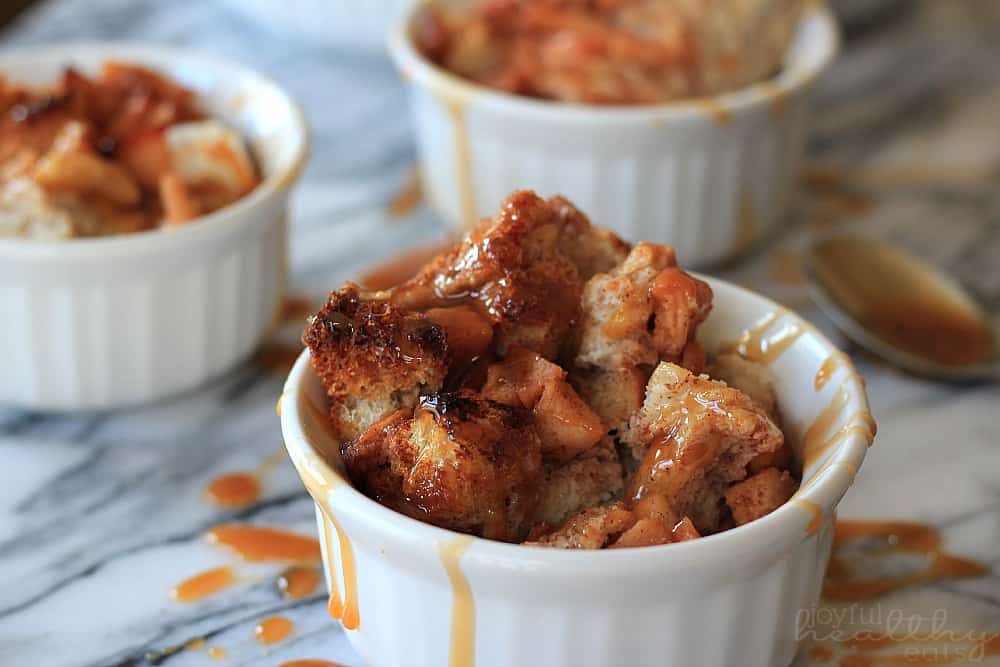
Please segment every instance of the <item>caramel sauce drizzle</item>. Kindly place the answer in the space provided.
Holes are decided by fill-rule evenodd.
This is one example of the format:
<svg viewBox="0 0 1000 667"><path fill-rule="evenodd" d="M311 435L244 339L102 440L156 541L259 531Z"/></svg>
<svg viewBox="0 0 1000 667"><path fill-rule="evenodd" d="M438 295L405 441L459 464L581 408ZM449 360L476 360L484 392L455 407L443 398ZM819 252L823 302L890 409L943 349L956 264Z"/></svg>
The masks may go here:
<svg viewBox="0 0 1000 667"><path fill-rule="evenodd" d="M815 375L814 386L817 392L822 390L829 382L839 369L850 363L850 359L846 353L838 352L829 356L823 363Z"/></svg>
<svg viewBox="0 0 1000 667"><path fill-rule="evenodd" d="M774 311L763 318L756 324L741 334L735 343L727 343L720 346L721 350L725 352L736 352L745 359L765 365L770 365L786 351L806 332L806 328L798 324L789 324L771 336L767 335L769 330L782 314L782 311Z"/></svg>
<svg viewBox="0 0 1000 667"><path fill-rule="evenodd" d="M294 629L294 624L288 618L281 616L273 616L264 619L254 627L254 633L255 639L260 643L267 645L278 643L288 637Z"/></svg>
<svg viewBox="0 0 1000 667"><path fill-rule="evenodd" d="M454 100L441 97L440 101L445 107L451 119L453 131L456 184L459 190L461 223L465 229L472 229L477 221L476 211L477 207L473 183L469 136L466 121L466 104L464 100Z"/></svg>
<svg viewBox="0 0 1000 667"><path fill-rule="evenodd" d="M344 613L344 604L340 593L337 574L338 569L333 554L333 538L330 527L329 521L323 521L324 543L326 547L330 577L330 590L327 608L328 614L333 618L337 620L342 620Z"/></svg>
<svg viewBox="0 0 1000 667"><path fill-rule="evenodd" d="M324 509L324 514L328 522L332 524L337 534L344 585L344 597L339 616L335 615L333 611L337 611L332 593L328 608L332 617L340 619L345 629L352 630L358 629L360 625L356 562L352 543L340 523L331 513ZM331 581L336 577L336 570L331 566ZM328 553L332 553L332 542L327 542ZM327 527L325 535L329 535Z"/></svg>
<svg viewBox="0 0 1000 667"><path fill-rule="evenodd" d="M732 121L732 115L716 98L708 98L692 102L692 105L708 114L716 125L720 127L724 127L730 125Z"/></svg>
<svg viewBox="0 0 1000 667"><path fill-rule="evenodd" d="M413 165L410 169L406 182L401 190L391 200L387 208L387 212L390 217L396 219L407 217L418 207L423 200L423 195L418 165Z"/></svg>
<svg viewBox="0 0 1000 667"><path fill-rule="evenodd" d="M439 545L439 555L451 585L453 598L451 622L451 636L448 667L475 667L475 630L476 624L475 604L470 585L459 564L460 559L472 543L472 538L468 536L461 536Z"/></svg>
<svg viewBox="0 0 1000 667"><path fill-rule="evenodd" d="M787 91L782 87L773 81L763 81L756 86L761 95L769 100L769 111L772 117L776 118L780 118L786 113L788 106Z"/></svg>
<svg viewBox="0 0 1000 667"><path fill-rule="evenodd" d="M192 602L200 600L234 584L236 580L232 568L224 566L205 571L188 578L173 588L170 592L170 597L179 602Z"/></svg>
<svg viewBox="0 0 1000 667"><path fill-rule="evenodd" d="M216 660L222 660L226 658L226 651L221 647L217 646L213 646L208 649L207 654L209 658Z"/></svg>
<svg viewBox="0 0 1000 667"><path fill-rule="evenodd" d="M926 556L929 562L927 567L912 573L894 577L855 580L849 579L841 560L836 572L828 570L823 589L824 596L831 600L859 601L871 599L899 589L936 580L978 577L988 573L990 568L979 562L945 553L941 548L942 540L939 532L932 527L917 523L893 521L842 521L837 523L834 540L835 548L860 539L876 539L881 543L869 551L877 555L901 552L914 553Z"/></svg>
<svg viewBox="0 0 1000 667"><path fill-rule="evenodd" d="M821 506L816 502L800 498L793 498L789 501L793 504L801 508L810 514L810 520L806 527L806 535L812 535L816 533L822 525L823 514Z"/></svg>
<svg viewBox="0 0 1000 667"><path fill-rule="evenodd" d="M293 599L302 599L313 593L319 583L320 577L320 571L314 568L292 567L282 571L277 580L277 587L286 598Z"/></svg>
<svg viewBox="0 0 1000 667"><path fill-rule="evenodd" d="M283 562L299 564L315 564L321 561L319 542L313 537L279 529L259 526L229 524L214 527L206 533L207 539L211 542L220 544L231 549L244 560L250 562Z"/></svg>

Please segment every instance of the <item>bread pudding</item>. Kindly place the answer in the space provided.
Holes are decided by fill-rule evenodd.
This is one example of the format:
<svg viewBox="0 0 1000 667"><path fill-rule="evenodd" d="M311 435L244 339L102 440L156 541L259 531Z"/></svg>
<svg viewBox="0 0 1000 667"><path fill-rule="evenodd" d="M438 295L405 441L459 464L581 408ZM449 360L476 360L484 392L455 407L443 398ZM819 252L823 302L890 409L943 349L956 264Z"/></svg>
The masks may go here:
<svg viewBox="0 0 1000 667"><path fill-rule="evenodd" d="M254 189L259 181L258 170L240 134L217 120L208 118L197 105L194 93L146 68L118 62L107 62L98 77L91 78L69 67L55 85L44 88L31 88L0 79L0 237L53 240L129 233L184 223L232 203Z"/></svg>
<svg viewBox="0 0 1000 667"><path fill-rule="evenodd" d="M802 0L540 0L480 0L470 3L428 4L418 13L413 35L418 48L434 63L466 79L514 94L584 104L652 104L731 91L774 75L780 68L805 4ZM454 9L455 4L469 4L461 10Z"/></svg>
<svg viewBox="0 0 1000 667"><path fill-rule="evenodd" d="M351 282L333 293L303 334L314 368L326 391L347 474L356 488L387 507L430 524L491 539L552 547L593 549L643 546L692 539L760 518L790 498L797 487L768 368L730 353L711 359L697 339L697 329L712 311L711 287L680 268L672 247L647 243L629 244L591 222L567 200L524 191L511 194L494 218L483 220L465 239L427 264L416 276L386 291L367 291Z"/></svg>

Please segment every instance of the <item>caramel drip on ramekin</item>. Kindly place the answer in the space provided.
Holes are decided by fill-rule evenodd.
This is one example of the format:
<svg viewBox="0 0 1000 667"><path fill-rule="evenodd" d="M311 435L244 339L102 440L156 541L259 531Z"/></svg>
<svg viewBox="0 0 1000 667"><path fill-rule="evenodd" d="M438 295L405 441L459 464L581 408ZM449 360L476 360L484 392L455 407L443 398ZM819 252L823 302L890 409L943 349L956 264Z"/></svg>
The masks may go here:
<svg viewBox="0 0 1000 667"><path fill-rule="evenodd" d="M461 536L447 542L439 544L439 555L451 584L453 598L451 624L451 635L448 667L475 667L475 628L476 624L474 599L468 580L460 568L459 561L472 542L472 538L468 536Z"/></svg>

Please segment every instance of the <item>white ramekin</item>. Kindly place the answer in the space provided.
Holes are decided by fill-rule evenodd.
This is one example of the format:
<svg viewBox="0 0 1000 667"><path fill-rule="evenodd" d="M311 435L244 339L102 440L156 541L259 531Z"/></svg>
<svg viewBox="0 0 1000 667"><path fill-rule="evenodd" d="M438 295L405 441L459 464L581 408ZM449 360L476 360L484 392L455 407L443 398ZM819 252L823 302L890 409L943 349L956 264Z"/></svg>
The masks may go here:
<svg viewBox="0 0 1000 667"><path fill-rule="evenodd" d="M786 67L772 80L718 97L639 107L601 107L563 104L514 96L471 84L430 63L415 47L409 33L414 11L402 16L390 38L390 51L403 75L412 83L412 109L424 188L431 205L450 222L467 229L512 191L529 187L544 196L563 194L590 214L595 223L610 228L626 239L670 243L690 265L705 265L731 258L771 231L787 213L805 146L810 90L839 48L838 24L824 4L816 2L807 10L788 54Z"/></svg>
<svg viewBox="0 0 1000 667"><path fill-rule="evenodd" d="M40 410L103 409L150 401L197 386L247 358L271 328L284 294L287 277L286 216L288 195L307 158L308 132L305 120L296 103L267 78L246 68L182 50L142 45L105 43L64 45L0 53L0 73L16 82L53 82L67 64L92 72L109 59L148 65L198 92L204 109L238 128L251 143L265 176L260 186L238 202L184 226L114 237L47 242L0 238L0 404Z"/></svg>
<svg viewBox="0 0 1000 667"><path fill-rule="evenodd" d="M825 453L805 466L803 487L793 500L756 522L694 541L656 547L586 552L532 548L466 537L410 519L377 504L346 483L338 445L326 425L326 398L305 352L289 375L279 408L286 447L317 507L328 578L340 593L357 592L359 627L348 631L349 640L368 665L381 667L546 665L552 667L683 665L687 667L776 667L790 664L798 647L797 620L816 603L832 545L834 509L850 485L874 435L864 385L846 357L808 323L770 301L727 283L710 279L715 295L714 312L698 333L709 350L755 325L787 343L796 331L801 335L772 362L782 414L793 445L801 451L805 427L832 412L830 432L841 432ZM453 632L453 618L471 618L474 632L469 650L475 661L460 660L463 634ZM463 551L449 576L440 553ZM830 376L824 385L815 379L821 368ZM461 591L467 585L471 606Z"/></svg>
<svg viewBox="0 0 1000 667"><path fill-rule="evenodd" d="M259 25L288 37L302 40L319 47L343 48L368 52L384 52L386 38L396 18L412 0L224 0L224 4L246 16Z"/></svg>

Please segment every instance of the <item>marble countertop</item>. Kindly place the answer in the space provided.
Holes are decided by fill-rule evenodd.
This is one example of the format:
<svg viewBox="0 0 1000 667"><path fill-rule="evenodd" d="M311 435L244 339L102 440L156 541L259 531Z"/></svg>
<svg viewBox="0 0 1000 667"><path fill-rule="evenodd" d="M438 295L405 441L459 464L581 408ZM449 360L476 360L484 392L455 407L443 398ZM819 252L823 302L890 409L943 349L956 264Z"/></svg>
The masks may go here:
<svg viewBox="0 0 1000 667"><path fill-rule="evenodd" d="M983 0L912 1L906 13L854 36L816 99L817 116L803 191L790 224L742 261L713 271L772 296L807 315L851 352L867 381L880 431L867 463L840 508L840 518L910 519L941 528L948 551L982 561L994 569L985 577L917 585L865 604L824 603L814 616L819 643L862 629L891 630L895 618L952 634L1000 632L1000 388L993 385L948 386L907 376L850 347L811 306L796 261L804 243L815 234L850 227L904 244L949 268L1000 316L1000 3ZM323 594L286 601L273 585L278 566L240 566L238 585L196 604L180 604L167 597L171 587L194 573L233 559L201 538L207 528L221 522L245 522L314 532L313 507L286 459L265 478L260 502L241 510L223 511L204 501L205 483L222 473L255 469L282 447L274 407L283 377L250 363L209 387L167 402L121 413L55 417L0 408L0 666L63 667L148 664L146 655L199 637L225 650L225 661L214 660L202 648L178 652L164 661L172 667L215 665L273 666L295 658L323 658L361 667L340 630L327 618ZM446 232L423 206L401 220L387 215L385 206L406 183L414 158L404 91L384 57L323 50L281 40L221 6L190 0L49 0L0 34L0 49L74 39L142 39L191 46L240 60L271 74L302 100L315 130L313 160L294 199L291 247L294 290L315 298L395 250L442 237ZM253 640L253 626L273 613L291 618L296 628L287 640L267 647ZM838 664L846 649L836 644L834 657L807 644L800 665ZM1000 657L971 658L953 664L1000 664Z"/></svg>

